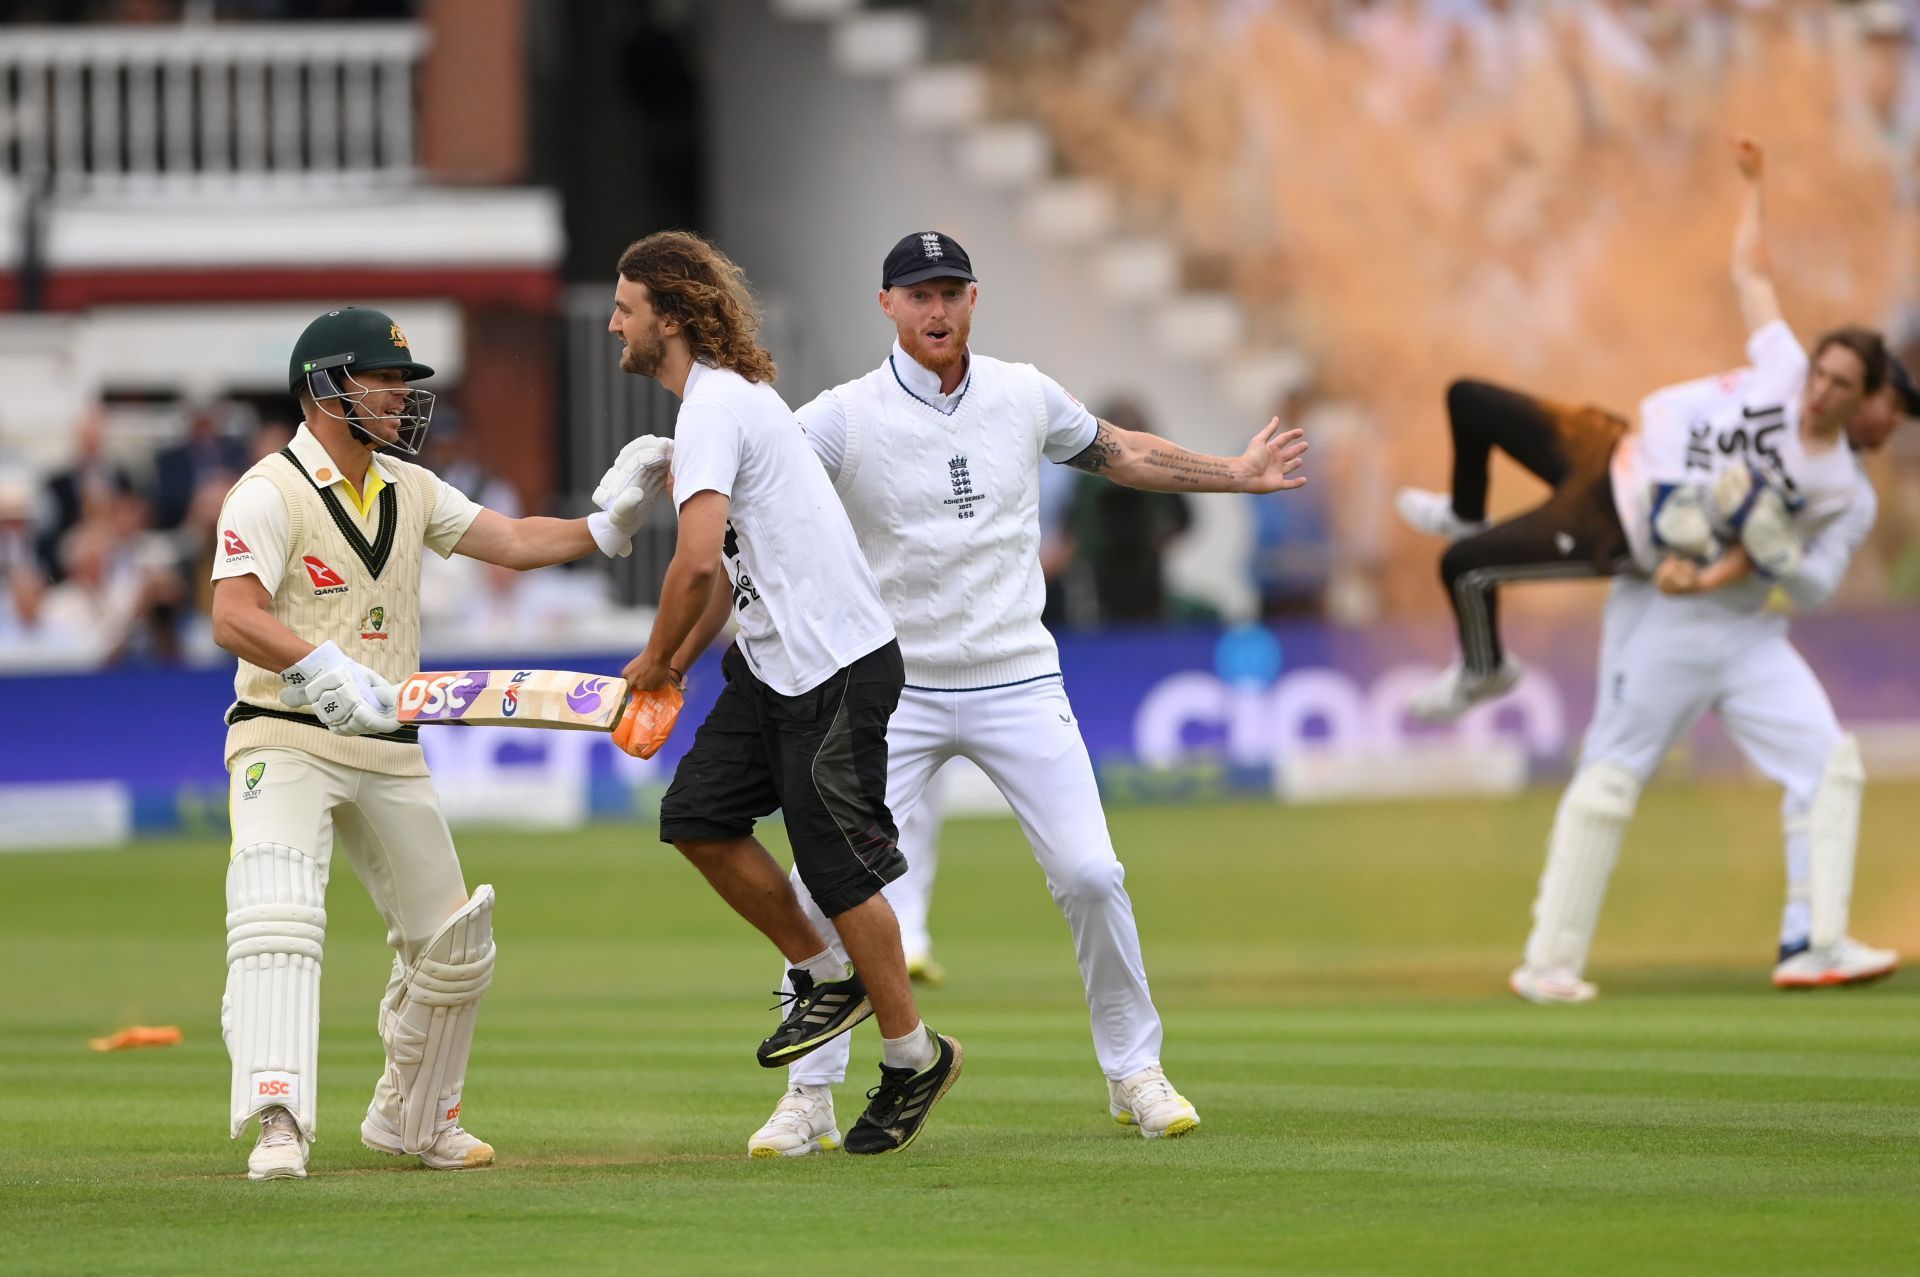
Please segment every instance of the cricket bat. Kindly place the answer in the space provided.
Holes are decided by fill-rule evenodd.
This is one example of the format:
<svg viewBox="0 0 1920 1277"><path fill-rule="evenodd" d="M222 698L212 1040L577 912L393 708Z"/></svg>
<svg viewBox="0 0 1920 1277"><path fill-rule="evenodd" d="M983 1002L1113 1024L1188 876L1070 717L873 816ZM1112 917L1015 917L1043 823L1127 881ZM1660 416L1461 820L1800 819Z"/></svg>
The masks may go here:
<svg viewBox="0 0 1920 1277"><path fill-rule="evenodd" d="M399 686L397 716L401 723L489 725L607 731L621 750L643 759L652 757L667 741L683 703L681 688L672 686L631 694L622 678L553 670L480 670L448 672L422 672L411 676Z"/></svg>
<svg viewBox="0 0 1920 1277"><path fill-rule="evenodd" d="M621 678L557 670L480 670L459 672L418 672L399 686L397 715L401 723L495 725L605 731L612 731L620 721L628 701L627 688Z"/></svg>

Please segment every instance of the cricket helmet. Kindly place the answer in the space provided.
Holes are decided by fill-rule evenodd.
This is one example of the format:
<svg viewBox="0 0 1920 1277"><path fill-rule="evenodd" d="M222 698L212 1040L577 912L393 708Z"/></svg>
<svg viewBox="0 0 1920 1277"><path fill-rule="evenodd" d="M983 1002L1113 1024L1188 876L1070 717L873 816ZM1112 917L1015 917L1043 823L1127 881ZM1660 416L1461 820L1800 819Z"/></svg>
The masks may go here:
<svg viewBox="0 0 1920 1277"><path fill-rule="evenodd" d="M405 406L395 415L399 425L399 442L384 441L364 428L362 403L368 388L356 382L353 374L398 368L409 382L431 377L434 369L414 360L406 336L392 318L379 310L348 306L327 313L311 321L294 345L289 364L289 387L296 396L306 388L321 411L347 423L361 440L409 455L417 455L428 427L436 397L432 391L409 389ZM341 401L343 412L329 405L331 400Z"/></svg>

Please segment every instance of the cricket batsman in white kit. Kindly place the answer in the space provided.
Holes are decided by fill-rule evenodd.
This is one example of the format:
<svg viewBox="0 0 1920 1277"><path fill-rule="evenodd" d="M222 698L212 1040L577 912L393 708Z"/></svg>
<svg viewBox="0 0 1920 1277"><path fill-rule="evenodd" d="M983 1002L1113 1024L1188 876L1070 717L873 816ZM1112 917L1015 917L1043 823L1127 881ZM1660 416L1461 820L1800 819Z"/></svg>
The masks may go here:
<svg viewBox="0 0 1920 1277"><path fill-rule="evenodd" d="M316 1129L320 975L326 923L325 896L336 841L385 920L396 961L377 1019L387 1058L360 1131L366 1147L448 1170L489 1165L495 1150L458 1125L477 1007L493 971L492 886L469 893L417 739L418 727L399 724L394 685L419 670L419 579L422 547L522 570L569 561L595 550L624 553L643 515L640 487L586 519L508 518L476 504L430 472L397 457L416 455L428 428L434 396L407 383L431 376L387 314L349 306L314 319L294 346L288 378L305 416L290 446L256 464L231 490L220 514L212 618L216 642L239 658L225 750L230 777L231 857L226 882L229 969L221 1021L232 1064L230 1135L258 1116L260 1134L248 1160L251 1179L303 1178Z"/></svg>
<svg viewBox="0 0 1920 1277"><path fill-rule="evenodd" d="M1121 430L1098 419L1037 368L978 355L967 344L978 288L967 253L949 236L930 230L903 237L884 258L879 305L897 329L897 342L876 371L822 394L797 412L807 437L834 482L898 633L906 674L904 691L888 725L887 805L910 817L934 771L956 754L975 761L1011 803L1071 929L1113 1117L1151 1138L1184 1134L1201 1120L1161 1070L1161 1019L1150 997L1134 915L1101 806L1095 775L1063 685L1056 645L1043 625L1038 500L1040 467L1056 461L1138 488L1202 492L1268 492L1296 487L1305 441L1270 422L1236 459L1196 454L1151 434ZM830 1086L844 1079L850 1045L843 1035L790 1066L789 1087L770 1119L748 1142L752 1156L797 1156L833 1147L838 1140ZM887 885L889 898L916 879L910 874ZM923 852L901 840L909 865ZM817 925L833 934L802 892ZM919 823L929 838L938 822Z"/></svg>

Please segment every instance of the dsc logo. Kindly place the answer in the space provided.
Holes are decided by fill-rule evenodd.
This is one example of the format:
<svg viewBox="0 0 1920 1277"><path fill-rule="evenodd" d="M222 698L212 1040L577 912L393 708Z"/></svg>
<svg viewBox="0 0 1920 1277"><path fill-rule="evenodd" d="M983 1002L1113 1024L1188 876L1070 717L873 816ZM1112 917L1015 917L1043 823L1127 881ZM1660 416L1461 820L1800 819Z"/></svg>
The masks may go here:
<svg viewBox="0 0 1920 1277"><path fill-rule="evenodd" d="M461 1108L461 1104L456 1102L453 1106L446 1110L444 1116L445 1121L451 1123L456 1121L459 1115Z"/></svg>
<svg viewBox="0 0 1920 1277"><path fill-rule="evenodd" d="M257 1095L262 1096L284 1097L291 1094L291 1086L287 1081L274 1079L275 1080L263 1080L258 1084Z"/></svg>
<svg viewBox="0 0 1920 1277"><path fill-rule="evenodd" d="M457 672L429 676L415 676L404 683L400 690L398 708L402 715L413 720L458 719L470 708L474 697L486 687L486 673Z"/></svg>

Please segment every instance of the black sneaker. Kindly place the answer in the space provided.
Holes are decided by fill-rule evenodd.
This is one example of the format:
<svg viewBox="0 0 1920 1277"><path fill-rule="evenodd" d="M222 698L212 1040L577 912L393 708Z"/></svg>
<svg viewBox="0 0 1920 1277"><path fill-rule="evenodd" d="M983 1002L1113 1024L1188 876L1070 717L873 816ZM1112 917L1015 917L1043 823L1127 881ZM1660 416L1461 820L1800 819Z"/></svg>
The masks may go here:
<svg viewBox="0 0 1920 1277"><path fill-rule="evenodd" d="M935 1035L938 1052L935 1062L920 1073L881 1065L882 1083L868 1093L870 1104L849 1132L842 1147L849 1154L879 1154L903 1149L915 1140L934 1104L950 1089L962 1070L964 1054L960 1043L950 1037Z"/></svg>
<svg viewBox="0 0 1920 1277"><path fill-rule="evenodd" d="M817 984L809 973L799 968L788 971L792 994L776 994L788 1010L779 1030L764 1040L757 1051L758 1063L767 1068L783 1067L804 1056L867 1018L873 1012L863 982L855 971L841 980Z"/></svg>

